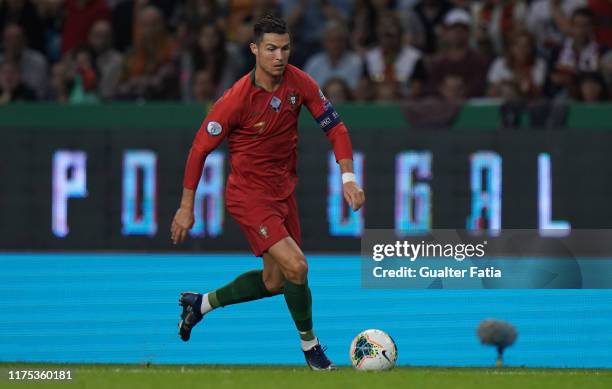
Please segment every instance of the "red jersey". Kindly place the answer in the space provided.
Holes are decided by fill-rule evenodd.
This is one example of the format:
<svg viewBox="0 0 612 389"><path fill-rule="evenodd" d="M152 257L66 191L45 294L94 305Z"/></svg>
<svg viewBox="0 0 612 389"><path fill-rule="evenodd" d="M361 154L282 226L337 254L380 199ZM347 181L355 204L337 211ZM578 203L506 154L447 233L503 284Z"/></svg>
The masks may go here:
<svg viewBox="0 0 612 389"><path fill-rule="evenodd" d="M612 3L608 0L588 0L588 5L594 16L594 27L596 39L599 44L611 49L612 45Z"/></svg>
<svg viewBox="0 0 612 389"><path fill-rule="evenodd" d="M231 171L227 184L227 196L237 198L262 198L276 200L286 199L293 193L297 182L296 170L298 133L297 128L298 119L302 105L305 105L332 143L337 160L352 159L352 149L347 130L331 104L325 97L314 80L304 72L291 65L287 65L280 84L274 92L269 92L255 84L255 71L249 73L236 82L213 106L206 117L196 135L188 158L184 180L184 188L195 190L200 178L205 157L227 137L229 147Z"/></svg>
<svg viewBox="0 0 612 389"><path fill-rule="evenodd" d="M92 26L99 20L111 20L111 11L105 0L97 0L86 2L75 0L66 0L64 6L66 17L64 23L62 37L62 45L61 52L65 53L74 48L87 42L87 37Z"/></svg>

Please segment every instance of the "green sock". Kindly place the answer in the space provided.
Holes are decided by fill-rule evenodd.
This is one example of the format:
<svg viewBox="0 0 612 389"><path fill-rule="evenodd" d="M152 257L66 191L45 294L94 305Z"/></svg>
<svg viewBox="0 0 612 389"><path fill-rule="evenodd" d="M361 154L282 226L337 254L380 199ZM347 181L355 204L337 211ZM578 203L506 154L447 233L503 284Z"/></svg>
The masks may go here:
<svg viewBox="0 0 612 389"><path fill-rule="evenodd" d="M310 340L314 339L314 335L312 331L313 326L312 319L312 300L310 288L308 286L307 281L304 285L296 284L286 280L284 286L284 296L289 310L299 332L302 340Z"/></svg>
<svg viewBox="0 0 612 389"><path fill-rule="evenodd" d="M311 331L299 332L300 339L303 341L311 341L315 339L315 335L313 330L309 330Z"/></svg>
<svg viewBox="0 0 612 389"><path fill-rule="evenodd" d="M214 308L255 300L267 297L274 296L266 288L263 279L263 270L253 270L242 274L228 284L208 294L208 298L211 305Z"/></svg>

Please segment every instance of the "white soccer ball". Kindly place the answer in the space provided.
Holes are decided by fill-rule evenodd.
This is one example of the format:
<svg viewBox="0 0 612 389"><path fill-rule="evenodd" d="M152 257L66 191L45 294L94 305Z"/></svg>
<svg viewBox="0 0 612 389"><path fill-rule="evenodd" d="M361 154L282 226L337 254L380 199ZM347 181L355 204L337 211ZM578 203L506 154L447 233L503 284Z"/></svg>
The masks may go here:
<svg viewBox="0 0 612 389"><path fill-rule="evenodd" d="M376 329L368 329L358 334L351 343L349 354L353 367L358 370L377 371L390 369L394 367L397 359L397 348L392 338L386 332Z"/></svg>

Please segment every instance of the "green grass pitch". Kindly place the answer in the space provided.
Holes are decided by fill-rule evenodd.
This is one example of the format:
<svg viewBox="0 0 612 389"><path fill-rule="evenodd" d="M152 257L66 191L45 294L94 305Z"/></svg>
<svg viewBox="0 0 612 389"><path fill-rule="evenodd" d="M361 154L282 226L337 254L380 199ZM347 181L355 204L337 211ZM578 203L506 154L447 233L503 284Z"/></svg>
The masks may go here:
<svg viewBox="0 0 612 389"><path fill-rule="evenodd" d="M311 372L306 367L266 366L197 366L153 365L148 367L141 365L50 365L28 364L0 364L0 388L38 387L77 388L95 389L100 388L170 388L174 389L193 388L238 388L242 389L261 388L282 388L286 389L301 388L317 389L321 388L367 388L470 389L474 388L517 389L541 388L546 389L612 388L612 370L578 369L482 368L432 368L402 367L386 372L357 372L347 366L333 372ZM8 370L37 370L57 370L71 369L73 377L72 382L9 381Z"/></svg>

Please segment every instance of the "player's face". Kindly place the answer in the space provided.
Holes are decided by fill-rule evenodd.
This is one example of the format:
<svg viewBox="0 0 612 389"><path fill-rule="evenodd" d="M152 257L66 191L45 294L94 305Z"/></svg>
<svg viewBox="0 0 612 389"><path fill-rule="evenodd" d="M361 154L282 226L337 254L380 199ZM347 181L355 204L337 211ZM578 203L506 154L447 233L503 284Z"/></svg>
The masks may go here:
<svg viewBox="0 0 612 389"><path fill-rule="evenodd" d="M278 77L282 75L288 62L290 51L290 38L288 34L264 33L261 42L257 45L252 44L251 48L253 53L256 57L257 66L270 75L274 77Z"/></svg>

